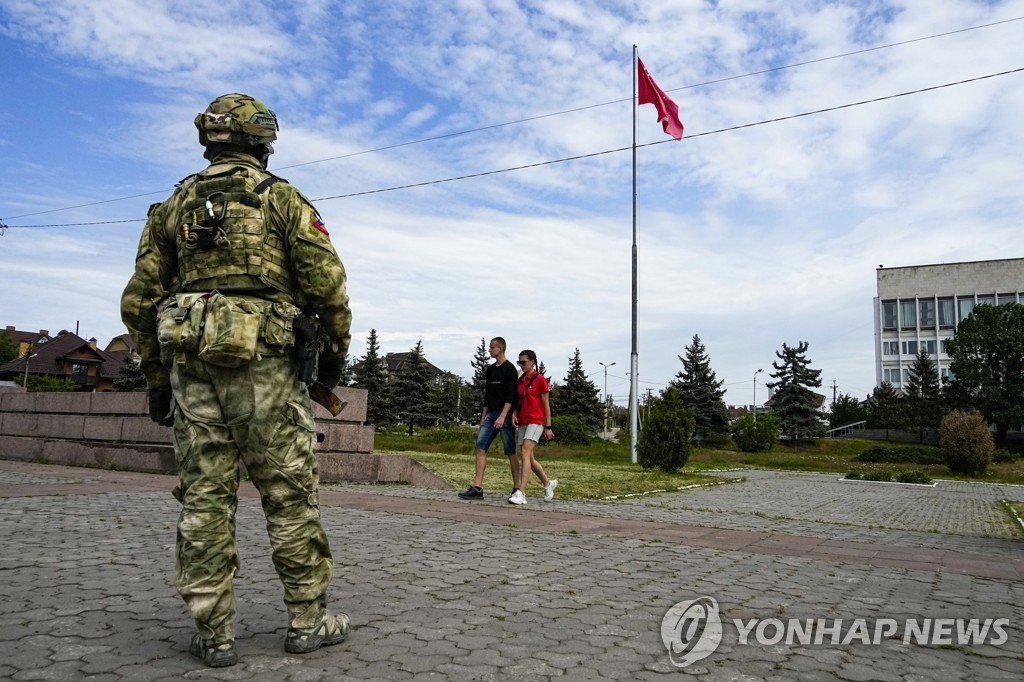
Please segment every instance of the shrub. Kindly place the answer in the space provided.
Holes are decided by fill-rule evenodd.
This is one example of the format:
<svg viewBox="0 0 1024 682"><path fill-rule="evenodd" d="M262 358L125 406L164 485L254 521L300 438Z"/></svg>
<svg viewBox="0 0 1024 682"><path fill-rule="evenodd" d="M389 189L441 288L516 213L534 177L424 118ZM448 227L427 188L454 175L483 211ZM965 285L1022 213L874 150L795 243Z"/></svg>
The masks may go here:
<svg viewBox="0 0 1024 682"><path fill-rule="evenodd" d="M895 477L894 477L897 482L919 484L932 484L932 479L923 472L919 471L907 471L901 470L896 472Z"/></svg>
<svg viewBox="0 0 1024 682"><path fill-rule="evenodd" d="M1015 453L1005 448L998 448L993 452L992 459L992 463L1003 463L1015 461L1018 455Z"/></svg>
<svg viewBox="0 0 1024 682"><path fill-rule="evenodd" d="M994 448L993 437L983 417L976 412L952 411L943 418L940 428L940 446L945 458L946 464L952 472L974 476L984 473L990 461Z"/></svg>
<svg viewBox="0 0 1024 682"><path fill-rule="evenodd" d="M686 464L691 450L690 440L694 432L695 422L692 412L684 407L677 391L669 387L653 404L649 415L640 432L637 447L638 463L646 470L656 468L667 473L674 473Z"/></svg>
<svg viewBox="0 0 1024 682"><path fill-rule="evenodd" d="M773 449L779 437L779 426L778 419L773 413L760 414L756 419L754 415L746 415L736 420L731 427L731 434L737 446L743 452L767 452Z"/></svg>
<svg viewBox="0 0 1024 682"><path fill-rule="evenodd" d="M874 446L864 451L855 457L856 461L875 463L901 463L924 464L945 464L945 459L940 449L916 446L908 447Z"/></svg>
<svg viewBox="0 0 1024 682"><path fill-rule="evenodd" d="M550 442L556 442L563 445L575 445L590 446L591 440L589 431L585 424L575 416L566 415L552 417L552 429L555 435L555 440ZM550 441L541 438L540 444L545 444Z"/></svg>
<svg viewBox="0 0 1024 682"><path fill-rule="evenodd" d="M846 473L845 478L849 480L858 480L862 479L862 473L860 472L851 471Z"/></svg>
<svg viewBox="0 0 1024 682"><path fill-rule="evenodd" d="M879 481L888 482L893 479L893 472L889 470L880 470L876 471L866 472L863 475L863 480L870 481Z"/></svg>

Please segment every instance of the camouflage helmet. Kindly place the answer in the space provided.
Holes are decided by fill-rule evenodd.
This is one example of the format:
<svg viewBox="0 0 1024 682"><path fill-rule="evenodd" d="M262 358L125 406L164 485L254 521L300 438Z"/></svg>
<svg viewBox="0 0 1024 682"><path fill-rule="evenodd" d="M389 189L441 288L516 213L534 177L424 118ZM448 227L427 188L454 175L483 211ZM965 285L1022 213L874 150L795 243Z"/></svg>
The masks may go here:
<svg viewBox="0 0 1024 682"><path fill-rule="evenodd" d="M204 147L214 143L227 144L245 148L271 143L276 139L279 128L276 116L265 104L250 96L237 93L233 93L220 96L211 102L206 111L197 115L194 122L199 132L199 141Z"/></svg>

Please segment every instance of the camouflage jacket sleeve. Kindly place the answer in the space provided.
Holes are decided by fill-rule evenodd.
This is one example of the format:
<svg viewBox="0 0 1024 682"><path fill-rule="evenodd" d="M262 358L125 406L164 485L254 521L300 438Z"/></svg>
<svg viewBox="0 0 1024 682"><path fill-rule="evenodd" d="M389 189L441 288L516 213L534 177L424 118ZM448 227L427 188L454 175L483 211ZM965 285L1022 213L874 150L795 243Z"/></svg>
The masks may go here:
<svg viewBox="0 0 1024 682"><path fill-rule="evenodd" d="M326 228L310 201L293 187L282 181L270 187L272 213L284 232L295 284L305 304L318 314L332 342L331 347L324 350L340 357L347 355L350 343L351 314L346 286L346 271L332 244Z"/></svg>
<svg viewBox="0 0 1024 682"><path fill-rule="evenodd" d="M142 233L137 252L134 273L121 296L121 317L141 357L141 366L150 389L170 384L169 371L161 364L157 330L157 310L163 299L171 292L172 282L177 272L176 251L173 235L173 226L168 232L166 218L168 202L164 204L155 204L150 208L147 221Z"/></svg>

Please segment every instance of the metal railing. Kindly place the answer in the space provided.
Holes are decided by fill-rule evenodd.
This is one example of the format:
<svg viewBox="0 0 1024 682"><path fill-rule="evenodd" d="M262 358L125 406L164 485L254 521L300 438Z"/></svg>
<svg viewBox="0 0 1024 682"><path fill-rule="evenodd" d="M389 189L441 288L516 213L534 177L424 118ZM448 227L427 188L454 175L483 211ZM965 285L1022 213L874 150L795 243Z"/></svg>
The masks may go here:
<svg viewBox="0 0 1024 682"><path fill-rule="evenodd" d="M847 436L857 432L861 432L865 430L866 421L860 421L837 427L826 431L825 438L835 438Z"/></svg>

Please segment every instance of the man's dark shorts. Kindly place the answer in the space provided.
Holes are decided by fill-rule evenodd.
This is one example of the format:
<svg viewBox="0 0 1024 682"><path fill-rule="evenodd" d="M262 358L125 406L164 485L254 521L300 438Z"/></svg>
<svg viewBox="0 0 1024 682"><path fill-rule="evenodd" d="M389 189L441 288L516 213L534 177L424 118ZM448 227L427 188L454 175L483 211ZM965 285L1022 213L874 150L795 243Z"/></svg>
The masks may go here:
<svg viewBox="0 0 1024 682"><path fill-rule="evenodd" d="M494 428L495 422L501 411L488 411L482 422L478 438L475 444L475 448L486 452L499 433L502 439L505 456L512 456L516 455L516 431L512 424L511 416L507 416L500 431Z"/></svg>

